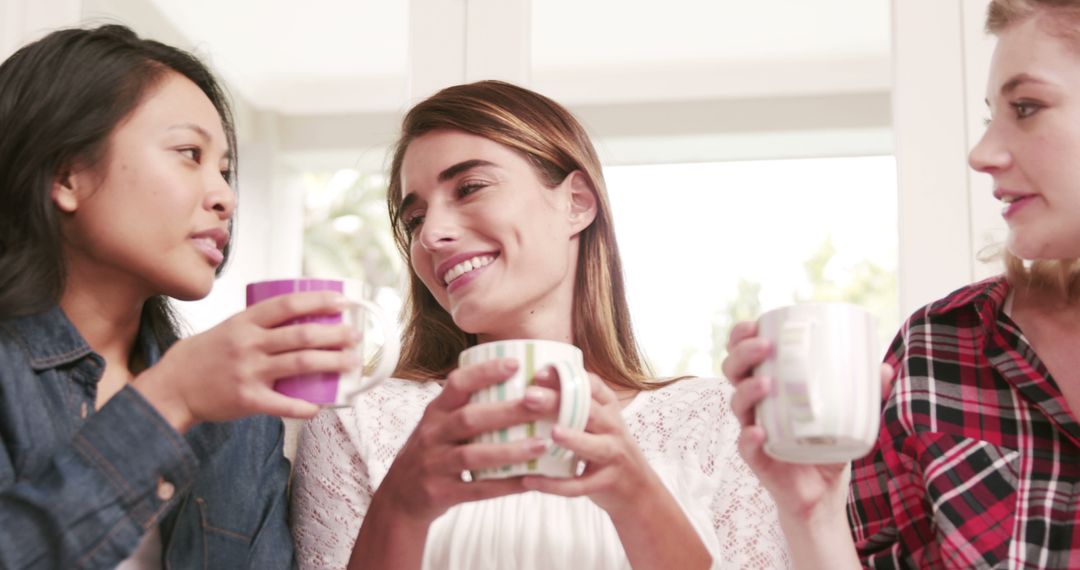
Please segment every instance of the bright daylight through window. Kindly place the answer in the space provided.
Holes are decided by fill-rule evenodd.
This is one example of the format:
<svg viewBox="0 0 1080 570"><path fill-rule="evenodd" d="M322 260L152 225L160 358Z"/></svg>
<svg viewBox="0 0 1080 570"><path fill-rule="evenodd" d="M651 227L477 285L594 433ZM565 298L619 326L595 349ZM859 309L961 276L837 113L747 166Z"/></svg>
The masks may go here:
<svg viewBox="0 0 1080 570"><path fill-rule="evenodd" d="M756 318L761 311L798 301L839 300L861 304L876 316L882 352L898 326L897 279L897 225L895 162L892 156L800 159L683 164L612 166L605 170L625 272L630 307L638 339L659 375L689 374L719 377L728 330L735 321ZM307 175L304 269L307 275L355 277L374 289L368 293L393 312L399 309L403 267L392 242L385 207L385 175L346 169L332 173Z"/></svg>

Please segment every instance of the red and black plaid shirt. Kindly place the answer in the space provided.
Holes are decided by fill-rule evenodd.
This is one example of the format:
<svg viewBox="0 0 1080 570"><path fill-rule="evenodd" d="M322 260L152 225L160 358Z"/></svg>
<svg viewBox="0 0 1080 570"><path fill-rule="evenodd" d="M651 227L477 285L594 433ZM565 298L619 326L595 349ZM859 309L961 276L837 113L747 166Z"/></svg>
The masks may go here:
<svg viewBox="0 0 1080 570"><path fill-rule="evenodd" d="M1001 277L968 286L916 312L901 329L885 359L900 372L884 409L882 429L874 452L854 464L848 513L863 566L878 568L1036 568L1080 568L1080 426L1069 412L1061 392L1015 323L1002 310L1010 285Z"/></svg>

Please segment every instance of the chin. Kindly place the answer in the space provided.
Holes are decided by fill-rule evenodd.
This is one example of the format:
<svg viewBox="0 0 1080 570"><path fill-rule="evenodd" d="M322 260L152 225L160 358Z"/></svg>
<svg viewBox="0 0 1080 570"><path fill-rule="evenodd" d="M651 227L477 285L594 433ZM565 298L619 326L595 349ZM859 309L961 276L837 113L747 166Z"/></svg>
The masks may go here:
<svg viewBox="0 0 1080 570"><path fill-rule="evenodd" d="M1040 260L1080 259L1080 248L1076 245L1069 245L1062 243L1052 243L1045 241L1020 239L1010 234L1006 245L1009 252L1020 259L1033 261Z"/></svg>
<svg viewBox="0 0 1080 570"><path fill-rule="evenodd" d="M456 326L464 332L470 334L482 334L491 330L490 324L492 319L482 311L480 307L456 306L450 313L453 321Z"/></svg>
<svg viewBox="0 0 1080 570"><path fill-rule="evenodd" d="M173 287L169 288L164 294L180 301L196 301L205 298L212 291L213 281L212 279L205 283L197 283L177 284Z"/></svg>

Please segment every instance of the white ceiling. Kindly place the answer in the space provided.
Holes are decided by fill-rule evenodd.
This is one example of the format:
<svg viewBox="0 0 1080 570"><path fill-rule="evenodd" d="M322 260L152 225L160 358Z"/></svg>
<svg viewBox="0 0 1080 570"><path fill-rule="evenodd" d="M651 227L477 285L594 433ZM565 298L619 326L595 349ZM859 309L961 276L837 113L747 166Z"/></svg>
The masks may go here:
<svg viewBox="0 0 1080 570"><path fill-rule="evenodd" d="M889 88L890 0L532 0L532 73L537 87L567 103L633 100L673 98L801 94L807 92L862 92ZM289 114L378 112L398 109L404 104L408 56L409 2L405 0L196 0L149 0L202 55L208 56L233 87L257 107Z"/></svg>

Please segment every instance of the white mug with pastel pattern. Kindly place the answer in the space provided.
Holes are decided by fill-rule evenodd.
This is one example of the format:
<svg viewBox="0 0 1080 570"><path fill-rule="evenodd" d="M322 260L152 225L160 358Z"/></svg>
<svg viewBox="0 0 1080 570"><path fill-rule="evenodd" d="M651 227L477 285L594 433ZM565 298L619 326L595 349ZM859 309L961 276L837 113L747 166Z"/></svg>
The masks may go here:
<svg viewBox="0 0 1080 570"><path fill-rule="evenodd" d="M583 356L580 349L570 344L546 340L519 339L495 341L468 348L459 355L459 365L464 366L506 357L515 358L520 364L512 377L498 384L480 390L473 394L471 401L475 403L510 401L523 398L526 388L532 384L535 374L547 366L553 367L559 381L560 402L557 423L571 430L584 430L591 405L591 385L583 364ZM543 455L529 462L475 471L471 474L474 479L504 478L525 475L540 475L565 478L577 475L578 461L571 451L552 444ZM549 440L554 422L542 419L479 435L474 441L481 443L509 443L535 437Z"/></svg>
<svg viewBox="0 0 1080 570"><path fill-rule="evenodd" d="M829 302L801 304L779 308L764 314L758 320L759 337L770 339L773 347L771 354L755 371L755 376L766 376L772 379L772 392L756 406L756 423L766 431L765 452L772 457L788 462L816 464L849 462L869 452L878 435L881 411L880 363L873 316L858 306L846 303Z"/></svg>

